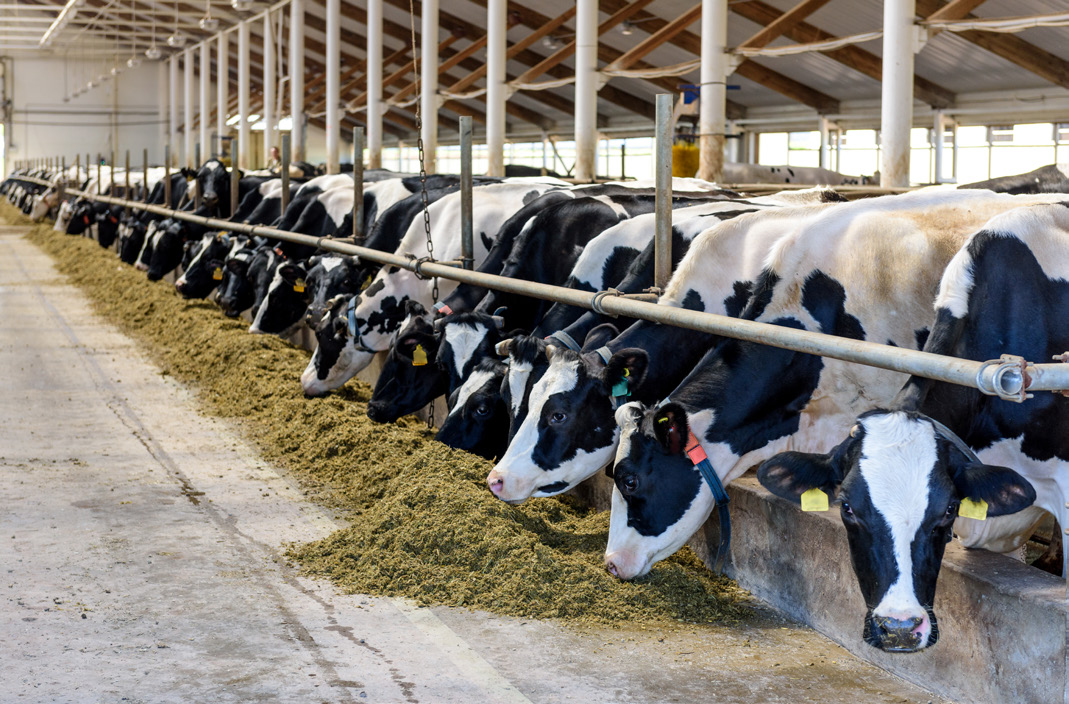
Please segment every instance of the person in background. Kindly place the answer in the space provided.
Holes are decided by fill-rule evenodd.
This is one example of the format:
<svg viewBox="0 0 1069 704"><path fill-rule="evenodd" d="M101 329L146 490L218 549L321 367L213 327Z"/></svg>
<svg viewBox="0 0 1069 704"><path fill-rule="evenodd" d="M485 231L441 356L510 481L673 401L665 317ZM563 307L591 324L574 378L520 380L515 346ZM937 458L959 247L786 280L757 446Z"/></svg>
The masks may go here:
<svg viewBox="0 0 1069 704"><path fill-rule="evenodd" d="M279 172L281 168L281 158L279 148L273 145L270 149L270 156L267 169L273 172Z"/></svg>

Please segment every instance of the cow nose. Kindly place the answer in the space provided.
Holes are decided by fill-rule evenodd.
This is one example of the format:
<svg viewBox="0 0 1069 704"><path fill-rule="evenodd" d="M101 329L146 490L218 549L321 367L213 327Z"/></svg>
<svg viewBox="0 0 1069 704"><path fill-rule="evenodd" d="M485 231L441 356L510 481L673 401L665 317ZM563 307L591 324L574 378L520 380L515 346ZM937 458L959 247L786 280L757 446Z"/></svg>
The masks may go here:
<svg viewBox="0 0 1069 704"><path fill-rule="evenodd" d="M184 294L185 292L185 280L179 279L175 284L175 288L179 293Z"/></svg>
<svg viewBox="0 0 1069 704"><path fill-rule="evenodd" d="M381 402L369 402L367 406L367 415L370 420L377 423L383 423L390 422L391 418L389 418L387 405Z"/></svg>
<svg viewBox="0 0 1069 704"><path fill-rule="evenodd" d="M619 577L616 565L612 561L608 560L606 562L606 567L607 571L615 577Z"/></svg>
<svg viewBox="0 0 1069 704"><path fill-rule="evenodd" d="M880 648L885 651L900 652L912 652L920 649L922 637L922 627L926 619L922 617L908 617L903 619L887 616L874 616L875 635Z"/></svg>
<svg viewBox="0 0 1069 704"><path fill-rule="evenodd" d="M488 475L487 480L488 486L490 490L494 495L499 497L503 490L503 480L494 470Z"/></svg>
<svg viewBox="0 0 1069 704"><path fill-rule="evenodd" d="M217 194L213 193L205 193L203 197L204 203L210 207L214 207L218 202L218 198Z"/></svg>

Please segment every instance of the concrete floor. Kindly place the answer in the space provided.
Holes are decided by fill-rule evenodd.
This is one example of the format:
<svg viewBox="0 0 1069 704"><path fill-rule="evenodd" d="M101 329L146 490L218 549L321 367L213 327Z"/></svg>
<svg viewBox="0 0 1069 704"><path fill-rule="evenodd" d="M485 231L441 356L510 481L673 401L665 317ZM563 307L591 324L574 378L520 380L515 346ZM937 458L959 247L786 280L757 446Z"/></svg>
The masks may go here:
<svg viewBox="0 0 1069 704"><path fill-rule="evenodd" d="M678 626L581 628L443 608L419 608L402 600L338 595L329 584L302 578L279 557L286 543L324 537L339 525L327 511L306 501L291 480L265 464L229 424L199 415L195 397L144 361L131 341L93 315L82 295L58 276L47 257L20 237L19 228L0 227L0 499L0 566L5 571L0 626L3 653L0 702L648 702L919 702L944 701L862 662L816 633L772 615L744 628Z"/></svg>

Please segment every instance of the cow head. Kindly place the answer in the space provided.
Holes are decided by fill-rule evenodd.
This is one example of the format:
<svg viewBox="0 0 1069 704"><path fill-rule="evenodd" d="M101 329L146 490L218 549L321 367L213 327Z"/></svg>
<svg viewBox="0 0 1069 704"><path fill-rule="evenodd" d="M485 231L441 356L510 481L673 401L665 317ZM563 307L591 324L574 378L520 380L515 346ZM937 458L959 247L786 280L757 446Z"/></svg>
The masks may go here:
<svg viewBox="0 0 1069 704"><path fill-rule="evenodd" d="M285 337L291 334L301 323L308 304L307 272L302 263L289 261L279 257L275 264L268 288L256 311L248 332L256 334L260 333L275 334Z"/></svg>
<svg viewBox="0 0 1069 704"><path fill-rule="evenodd" d="M387 357L380 372L372 397L367 406L368 417L375 422L391 422L402 416L416 411L447 391L448 377L436 366L435 359L438 348L438 340L432 324L433 314L429 313L423 305L415 301L407 301L406 306L407 316Z"/></svg>
<svg viewBox="0 0 1069 704"><path fill-rule="evenodd" d="M114 205L97 214L97 238L98 242L102 247L107 248L112 246L117 236L121 220L124 216L124 210L122 206Z"/></svg>
<svg viewBox="0 0 1069 704"><path fill-rule="evenodd" d="M229 214L230 176L224 164L217 160L213 159L204 163L196 172L195 188L199 191L203 204L212 215Z"/></svg>
<svg viewBox="0 0 1069 704"><path fill-rule="evenodd" d="M249 280L250 265L256 253L254 248L241 247L229 253L223 264L223 278L219 283L216 300L227 317L234 318L240 315L242 311L249 309L255 303L255 291Z"/></svg>
<svg viewBox="0 0 1069 704"><path fill-rule="evenodd" d="M185 245L187 232L182 223L174 220L166 220L158 226L152 245L152 249L147 268L147 276L150 281L157 281L180 264L186 251Z"/></svg>
<svg viewBox="0 0 1069 704"><path fill-rule="evenodd" d="M370 363L376 352L360 345L349 330L348 305L353 296L339 296L316 330L317 347L301 377L302 388L307 396L321 396L342 385Z"/></svg>
<svg viewBox="0 0 1069 704"><path fill-rule="evenodd" d="M314 329L321 321L328 309L332 299L341 294L355 294L360 290L359 267L356 257L330 254L332 255L316 256L309 259L308 266L307 286L310 300L305 316L305 323Z"/></svg>
<svg viewBox="0 0 1069 704"><path fill-rule="evenodd" d="M804 492L817 488L830 497L838 493L839 511L846 529L853 567L867 607L863 632L865 641L878 649L894 652L914 652L935 644L939 634L933 603L940 564L963 500L986 502L987 517L1016 513L1032 505L1037 495L1030 483L1010 468L975 463L939 432L928 417L912 412L875 410L861 416L847 439L827 454L784 452L768 460L758 470L758 480L772 493L797 503Z"/></svg>
<svg viewBox="0 0 1069 704"><path fill-rule="evenodd" d="M73 205L71 215L64 233L71 235L83 235L91 225L96 224L96 212L107 206L100 204L99 206L88 200L79 200Z"/></svg>
<svg viewBox="0 0 1069 704"><path fill-rule="evenodd" d="M504 455L487 477L488 486L495 496L510 503L519 503L533 496L551 496L562 492L591 476L610 462L619 434L613 416L612 390L626 379L640 385L647 366L647 353L638 349L625 349L613 354L606 365L596 353L579 353L547 345L545 353L549 363L544 375L531 386L527 415L520 424Z"/></svg>
<svg viewBox="0 0 1069 704"><path fill-rule="evenodd" d="M507 407L501 397L500 388L506 372L506 365L494 359L482 359L458 389L452 393L449 399L450 410L436 435L436 439L451 447L464 450L488 459L496 458L507 446L508 413Z"/></svg>
<svg viewBox="0 0 1069 704"><path fill-rule="evenodd" d="M646 574L652 565L676 552L700 527L708 515L712 500L711 493L684 451L691 432L686 411L674 402L652 409L634 401L624 405L616 412L616 422L621 432L614 466L606 471L614 482L608 544L605 555L605 565L609 572L622 579L632 579Z"/></svg>
<svg viewBox="0 0 1069 704"><path fill-rule="evenodd" d="M133 219L119 231L120 243L120 259L125 263L132 265L137 261L139 253L144 245L147 232L147 225L138 219Z"/></svg>
<svg viewBox="0 0 1069 704"><path fill-rule="evenodd" d="M184 266L183 274L176 280L175 288L182 296L188 299L206 298L211 291L222 283L224 276L224 261L232 247L232 239L228 233L205 234L190 251L193 255L188 265Z"/></svg>

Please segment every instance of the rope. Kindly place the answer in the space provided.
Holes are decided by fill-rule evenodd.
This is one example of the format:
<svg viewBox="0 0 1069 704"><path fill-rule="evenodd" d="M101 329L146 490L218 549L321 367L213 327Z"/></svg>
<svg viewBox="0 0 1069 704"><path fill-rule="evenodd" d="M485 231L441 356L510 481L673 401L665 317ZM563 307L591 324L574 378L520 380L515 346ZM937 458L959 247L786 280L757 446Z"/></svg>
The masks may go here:
<svg viewBox="0 0 1069 704"><path fill-rule="evenodd" d="M793 55L804 53L830 51L850 45L868 42L883 37L883 30L876 31L836 38L823 41L789 45L780 47L737 48L731 52L737 56L751 57L757 56L774 57Z"/></svg>

